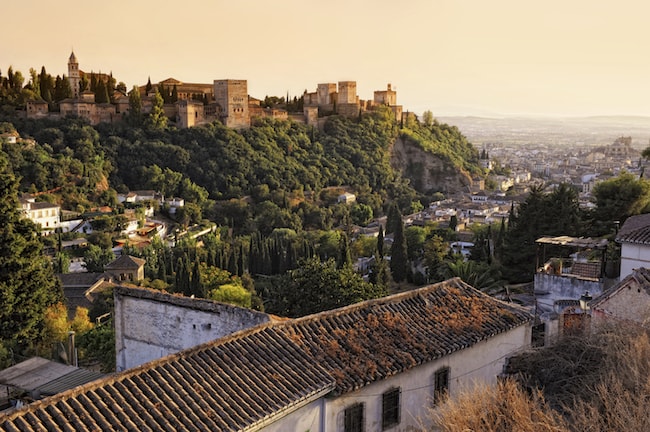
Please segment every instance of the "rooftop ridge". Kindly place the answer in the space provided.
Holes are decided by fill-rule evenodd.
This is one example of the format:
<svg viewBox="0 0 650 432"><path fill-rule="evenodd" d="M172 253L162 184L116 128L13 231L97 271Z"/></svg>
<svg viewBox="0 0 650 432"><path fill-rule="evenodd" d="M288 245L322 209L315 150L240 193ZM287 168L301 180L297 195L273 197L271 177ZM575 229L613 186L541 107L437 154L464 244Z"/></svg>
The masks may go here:
<svg viewBox="0 0 650 432"><path fill-rule="evenodd" d="M66 400L99 388L121 382L145 372L153 370L157 367L170 364L177 360L183 359L189 355L195 355L213 348L219 347L242 338L258 333L270 327L272 327L273 323L267 322L248 329L241 330L227 336L192 347L160 358L126 370L121 372L117 372L58 394L41 399L20 408L15 408L8 411L4 418L0 412L0 426L3 421L7 421L29 412L33 412L38 410L43 406L49 406L61 401Z"/></svg>
<svg viewBox="0 0 650 432"><path fill-rule="evenodd" d="M216 308L236 310L242 310L255 315L261 315L268 316L271 320L271 315L258 311L238 306L209 299L188 297L178 293L170 293L146 287L141 287L120 285L115 287L116 293L123 296L153 300L191 309L205 311L214 311Z"/></svg>

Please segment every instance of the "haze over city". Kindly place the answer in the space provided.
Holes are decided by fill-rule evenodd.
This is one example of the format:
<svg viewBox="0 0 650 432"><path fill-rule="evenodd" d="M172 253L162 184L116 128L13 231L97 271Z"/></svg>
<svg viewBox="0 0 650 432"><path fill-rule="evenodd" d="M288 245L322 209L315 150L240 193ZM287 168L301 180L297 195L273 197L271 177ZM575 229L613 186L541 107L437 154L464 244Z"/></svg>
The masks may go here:
<svg viewBox="0 0 650 432"><path fill-rule="evenodd" d="M300 96L304 90L314 91L318 83L357 80L359 98L370 99L373 91L392 84L404 109L419 113L429 108L436 115L538 115L546 116L621 115L650 115L650 88L647 84L650 66L643 42L650 39L650 29L645 21L650 12L650 4L637 0L624 0L614 4L584 0L536 2L524 2L513 0L411 1L400 4L383 0L308 2L296 0L226 2L221 0L199 0L191 3L117 0L109 3L91 3L74 0L61 4L43 0L26 0L2 5L3 24L0 28L0 69L4 75L10 65L28 77L29 68L45 67L53 75L66 73L68 55L74 50L83 71L110 72L129 87L172 77L187 82L208 82L222 78L247 79L251 96L260 98L266 95Z"/></svg>

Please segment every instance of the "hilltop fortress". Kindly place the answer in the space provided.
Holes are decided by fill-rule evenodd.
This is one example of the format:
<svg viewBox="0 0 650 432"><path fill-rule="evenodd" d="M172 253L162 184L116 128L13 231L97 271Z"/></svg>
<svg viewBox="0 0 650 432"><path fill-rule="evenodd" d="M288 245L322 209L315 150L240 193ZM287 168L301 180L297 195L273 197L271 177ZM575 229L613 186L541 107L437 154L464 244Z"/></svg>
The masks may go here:
<svg viewBox="0 0 650 432"><path fill-rule="evenodd" d="M185 83L173 78L169 78L153 85L149 83L138 88L142 102L142 112L147 113L151 111L155 93L162 89L168 97L164 107L166 116L180 128L185 128L213 122L218 119L226 126L237 129L248 128L254 118L269 117L279 119L288 119L314 126L320 126L329 115L335 114L350 117L356 117L379 106L389 106L397 120L401 119L403 112L402 106L397 104L397 94L389 83L386 90L375 91L373 100L360 100L357 94L355 81L344 81L318 84L315 92L305 92L302 96L302 112L289 112L284 108L264 107L261 100L252 97L248 94L247 80L224 79L216 80L211 84L197 83ZM27 102L26 114L28 118L76 116L87 119L92 125L104 122L116 122L122 120L130 111L129 98L126 93L118 90L110 97L113 103L97 103L93 92L80 89L84 72L80 70L76 56L73 52L68 59L68 79L72 92L72 97L59 102L60 113L49 112L47 102L40 100L32 100ZM99 74L98 79L107 80L107 76Z"/></svg>

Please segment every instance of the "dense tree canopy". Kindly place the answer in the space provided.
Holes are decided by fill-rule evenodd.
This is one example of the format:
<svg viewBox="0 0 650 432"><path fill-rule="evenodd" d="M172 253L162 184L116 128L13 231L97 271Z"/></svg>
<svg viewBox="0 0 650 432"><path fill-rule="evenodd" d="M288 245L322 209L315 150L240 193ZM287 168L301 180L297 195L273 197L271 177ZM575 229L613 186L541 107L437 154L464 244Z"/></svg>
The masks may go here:
<svg viewBox="0 0 650 432"><path fill-rule="evenodd" d="M584 216L579 207L578 194L570 185L562 184L548 194L542 186L533 188L527 198L516 208L511 213L500 258L503 265L504 276L511 282L522 282L531 280L534 276L536 261L536 240L543 236L556 236L560 235L579 236L583 234L583 226Z"/></svg>
<svg viewBox="0 0 650 432"><path fill-rule="evenodd" d="M379 285L366 282L348 265L338 268L335 259L330 259L323 261L316 257L304 261L297 269L291 271L285 275L264 281L264 288L261 294L266 301L264 306L267 312L290 317L298 317L340 307L364 300L380 297L386 294L385 288Z"/></svg>
<svg viewBox="0 0 650 432"><path fill-rule="evenodd" d="M0 153L0 344L25 349L43 336L45 311L50 306L62 300L62 291L48 259L42 255L42 247L36 226L30 221L22 216L18 199L18 182L10 168L6 157Z"/></svg>
<svg viewBox="0 0 650 432"><path fill-rule="evenodd" d="M595 184L593 191L596 207L593 216L594 223L600 234L607 234L613 229L615 220L621 224L630 216L639 214L647 210L650 203L650 181L643 178L638 178L632 174L627 172L623 172L617 177Z"/></svg>

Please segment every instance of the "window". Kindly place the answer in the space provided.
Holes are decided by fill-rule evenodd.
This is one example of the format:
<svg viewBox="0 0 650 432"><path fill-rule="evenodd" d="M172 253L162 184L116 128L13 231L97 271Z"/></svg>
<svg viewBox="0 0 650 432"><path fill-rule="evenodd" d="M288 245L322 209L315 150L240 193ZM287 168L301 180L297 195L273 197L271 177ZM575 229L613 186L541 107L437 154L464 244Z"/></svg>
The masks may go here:
<svg viewBox="0 0 650 432"><path fill-rule="evenodd" d="M345 409L344 416L344 432L362 432L364 429L364 409L363 404L357 403Z"/></svg>
<svg viewBox="0 0 650 432"><path fill-rule="evenodd" d="M395 388L385 392L382 396L382 427L384 430L400 423L400 394L401 392L399 388Z"/></svg>
<svg viewBox="0 0 650 432"><path fill-rule="evenodd" d="M437 405L443 401L446 397L448 393L449 389L449 374L450 370L447 366L435 372L434 379L434 405Z"/></svg>

